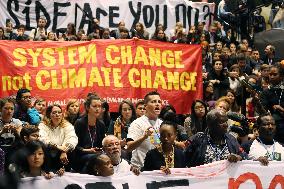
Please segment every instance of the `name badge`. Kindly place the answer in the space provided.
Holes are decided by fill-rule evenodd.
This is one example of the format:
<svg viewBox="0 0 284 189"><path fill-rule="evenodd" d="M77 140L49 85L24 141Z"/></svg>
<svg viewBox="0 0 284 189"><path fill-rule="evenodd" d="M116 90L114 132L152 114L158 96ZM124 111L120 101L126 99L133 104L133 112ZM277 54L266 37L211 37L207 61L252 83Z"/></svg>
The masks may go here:
<svg viewBox="0 0 284 189"><path fill-rule="evenodd" d="M280 161L281 161L281 153L279 153L275 152L273 155L273 160Z"/></svg>
<svg viewBox="0 0 284 189"><path fill-rule="evenodd" d="M156 145L160 144L160 138L159 134L155 133L153 133L150 137L150 142L151 144Z"/></svg>

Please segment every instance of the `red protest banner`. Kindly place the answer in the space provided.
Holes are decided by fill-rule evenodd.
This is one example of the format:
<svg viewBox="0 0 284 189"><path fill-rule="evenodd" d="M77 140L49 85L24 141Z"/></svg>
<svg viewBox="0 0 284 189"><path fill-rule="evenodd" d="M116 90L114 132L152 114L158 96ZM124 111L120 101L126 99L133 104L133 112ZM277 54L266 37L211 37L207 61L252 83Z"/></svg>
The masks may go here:
<svg viewBox="0 0 284 189"><path fill-rule="evenodd" d="M110 103L110 111L117 111L119 102L128 98L135 103L139 99L143 98L146 93L150 91L156 90L160 93L164 103L168 103L174 105L178 113L187 113L193 100L202 98L201 49L200 45L192 45L165 43L156 41L134 40L98 40L87 42L31 42L1 41L0 46L0 54L1 68L0 97L3 97L15 94L18 89L24 87L30 89L35 97L41 97L46 99L50 103L56 102L64 105L68 98L73 98L84 99L89 92L95 92Z"/></svg>

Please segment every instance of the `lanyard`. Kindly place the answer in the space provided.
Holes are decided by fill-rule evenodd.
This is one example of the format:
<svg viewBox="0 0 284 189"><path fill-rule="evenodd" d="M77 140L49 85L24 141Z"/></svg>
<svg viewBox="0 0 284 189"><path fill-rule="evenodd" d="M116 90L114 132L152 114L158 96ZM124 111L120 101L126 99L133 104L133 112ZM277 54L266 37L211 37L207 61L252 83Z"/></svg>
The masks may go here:
<svg viewBox="0 0 284 189"><path fill-rule="evenodd" d="M88 126L88 131L91 142L91 146L93 149L94 145L94 141L93 136L96 135L96 126L95 128L95 132L92 136L90 129L90 126Z"/></svg>
<svg viewBox="0 0 284 189"><path fill-rule="evenodd" d="M268 159L269 160L271 160L272 161L274 157L275 151L275 142L273 138L273 142L272 153L270 154L268 150L266 145L264 144L260 138L258 138L258 139L261 144L265 149L267 151Z"/></svg>
<svg viewBox="0 0 284 189"><path fill-rule="evenodd" d="M282 89L278 100L278 105L281 105L281 100L283 92L283 91ZM276 96L278 96L276 92L277 91L274 91Z"/></svg>
<svg viewBox="0 0 284 189"><path fill-rule="evenodd" d="M213 147L213 145L211 143L209 138L208 137L208 142L210 146L210 147L213 151L215 155L217 161L218 161L222 160L220 158L221 155L225 150L227 146L226 139L225 141L225 145L219 153L218 154L218 149L220 149L216 146L217 147Z"/></svg>
<svg viewBox="0 0 284 189"><path fill-rule="evenodd" d="M158 120L154 121L156 122L152 124L152 123L148 117L149 122L152 127L154 131L154 135L155 133L158 137L159 139L160 137L159 128L157 128L155 127L156 123Z"/></svg>

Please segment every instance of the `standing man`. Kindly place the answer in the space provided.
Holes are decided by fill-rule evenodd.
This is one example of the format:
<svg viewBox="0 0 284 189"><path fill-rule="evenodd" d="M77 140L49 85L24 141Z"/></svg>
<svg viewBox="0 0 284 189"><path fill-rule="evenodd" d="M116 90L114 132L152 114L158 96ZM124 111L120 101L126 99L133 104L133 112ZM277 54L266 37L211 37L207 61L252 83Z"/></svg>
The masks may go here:
<svg viewBox="0 0 284 189"><path fill-rule="evenodd" d="M157 91L152 91L147 94L144 98L146 113L132 122L129 128L127 138L127 150L132 152L131 164L137 167L143 167L145 157L147 152L155 147L155 145L160 143L160 137L159 130L162 120L158 119L161 109L161 100L160 95Z"/></svg>
<svg viewBox="0 0 284 189"><path fill-rule="evenodd" d="M38 27L34 29L32 29L30 34L29 37L30 41L45 41L47 37L47 31L45 27L46 27L46 23L47 23L46 19L44 17L40 17L38 21Z"/></svg>

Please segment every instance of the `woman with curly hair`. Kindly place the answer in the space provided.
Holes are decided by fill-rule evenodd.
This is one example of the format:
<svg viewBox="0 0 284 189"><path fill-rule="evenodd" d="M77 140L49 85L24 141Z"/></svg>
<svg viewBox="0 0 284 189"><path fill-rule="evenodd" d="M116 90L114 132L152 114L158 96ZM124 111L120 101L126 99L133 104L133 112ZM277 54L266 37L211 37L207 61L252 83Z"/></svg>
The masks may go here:
<svg viewBox="0 0 284 189"><path fill-rule="evenodd" d="M64 119L62 109L60 105L53 104L47 107L46 111L46 115L43 120L39 125L39 139L47 145L52 159L53 161L52 168L57 170L61 167L66 166L70 166L69 162L70 158L69 157L70 152L74 150L78 142L78 139L75 132L73 125Z"/></svg>

